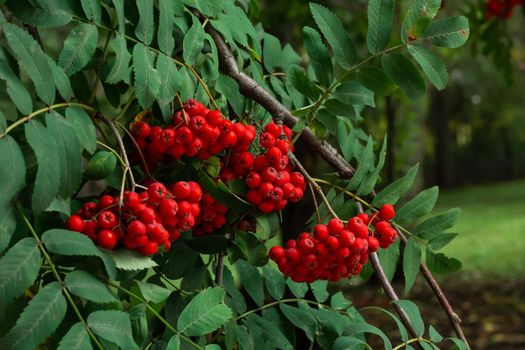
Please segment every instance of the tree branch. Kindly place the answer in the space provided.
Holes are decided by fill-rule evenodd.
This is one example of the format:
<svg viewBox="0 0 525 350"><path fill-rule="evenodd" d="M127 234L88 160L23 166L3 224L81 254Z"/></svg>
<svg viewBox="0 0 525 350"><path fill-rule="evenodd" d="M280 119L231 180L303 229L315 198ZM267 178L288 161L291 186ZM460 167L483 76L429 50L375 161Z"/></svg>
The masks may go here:
<svg viewBox="0 0 525 350"><path fill-rule="evenodd" d="M249 76L238 69L237 62L228 46L218 32L213 29L212 26L206 26L205 30L213 39L218 49L219 63L222 72L233 78L239 86L240 93L245 96L252 99L266 109L269 113L275 117L283 117L286 125L293 127L298 121L287 108ZM309 128L304 128L302 136L303 140L318 154L322 156L339 174L340 178L347 179L352 177L355 171L351 165L340 155L336 148L324 140L319 140ZM421 271L447 314L457 335L468 345L459 324L459 319L433 276L424 263L421 263Z"/></svg>

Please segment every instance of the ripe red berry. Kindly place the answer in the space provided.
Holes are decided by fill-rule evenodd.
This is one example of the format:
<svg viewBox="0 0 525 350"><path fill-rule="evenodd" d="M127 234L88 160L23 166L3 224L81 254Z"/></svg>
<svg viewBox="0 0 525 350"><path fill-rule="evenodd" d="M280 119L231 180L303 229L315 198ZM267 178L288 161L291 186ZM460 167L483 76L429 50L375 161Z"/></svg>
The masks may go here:
<svg viewBox="0 0 525 350"><path fill-rule="evenodd" d="M306 254L313 251L313 250L315 246L314 242L309 238L305 237L298 239L298 245L297 245L299 250L302 254Z"/></svg>
<svg viewBox="0 0 525 350"><path fill-rule="evenodd" d="M161 216L166 217L175 216L177 213L178 209L178 205L176 201L170 198L166 199L164 199L160 202L159 207L159 211L161 215Z"/></svg>
<svg viewBox="0 0 525 350"><path fill-rule="evenodd" d="M177 200L183 200L187 198L190 194L191 190L189 183L182 181L176 183L172 186L172 190L173 194Z"/></svg>
<svg viewBox="0 0 525 350"><path fill-rule="evenodd" d="M344 229L339 234L339 241L341 246L350 247L352 246L355 241L355 237L353 233L351 231Z"/></svg>
<svg viewBox="0 0 525 350"><path fill-rule="evenodd" d="M149 124L146 123L141 121L133 124L131 131L133 135L134 136L141 139L144 139L148 137L150 133L151 129L149 125Z"/></svg>
<svg viewBox="0 0 525 350"><path fill-rule="evenodd" d="M285 251L282 247L278 246L275 246L271 248L269 252L269 256L273 261L278 262L284 258L285 256Z"/></svg>
<svg viewBox="0 0 525 350"><path fill-rule="evenodd" d="M66 220L66 225L69 230L77 232L81 232L84 231L85 226L84 222L80 216L78 215L73 215Z"/></svg>
<svg viewBox="0 0 525 350"><path fill-rule="evenodd" d="M188 197L187 198L188 201L192 203L198 203L200 200L202 196L202 190L198 183L193 181L189 181L188 183L190 187L190 193Z"/></svg>
<svg viewBox="0 0 525 350"><path fill-rule="evenodd" d="M300 254L298 249L294 248L287 248L285 251L286 258L289 263L291 264L295 264L299 262L301 258L300 259Z"/></svg>
<svg viewBox="0 0 525 350"><path fill-rule="evenodd" d="M274 203L270 201L266 200L264 200L258 205L258 209L262 212L266 214L271 213L274 209Z"/></svg>
<svg viewBox="0 0 525 350"><path fill-rule="evenodd" d="M344 228L342 221L336 218L332 218L327 224L328 230L331 234L339 234Z"/></svg>
<svg viewBox="0 0 525 350"><path fill-rule="evenodd" d="M104 229L108 229L112 228L117 225L118 221L116 216L113 212L109 211L104 211L98 215L97 222L98 227Z"/></svg>
<svg viewBox="0 0 525 350"><path fill-rule="evenodd" d="M301 188L303 188L305 184L304 176L300 173L298 172L294 172L290 174L291 179L291 183L295 185L294 186Z"/></svg>
<svg viewBox="0 0 525 350"><path fill-rule="evenodd" d="M386 205L382 205L379 212L379 217L383 220L384 220L388 221L393 219L395 215L395 213L394 206L390 204L384 204Z"/></svg>
<svg viewBox="0 0 525 350"><path fill-rule="evenodd" d="M142 221L138 220L134 220L128 225L127 229L127 233L130 235L135 236L145 235L146 233L146 226Z"/></svg>
<svg viewBox="0 0 525 350"><path fill-rule="evenodd" d="M85 203L82 207L82 214L85 219L89 219L91 218L96 214L98 206L95 202L87 202L89 203Z"/></svg>
<svg viewBox="0 0 525 350"><path fill-rule="evenodd" d="M272 183L277 180L277 176L278 176L277 170L273 167L266 167L262 172L262 178L264 182L267 182Z"/></svg>
<svg viewBox="0 0 525 350"><path fill-rule="evenodd" d="M253 189L258 188L262 181L260 174L257 172L253 172L253 171L249 173L246 178L245 183L248 188Z"/></svg>
<svg viewBox="0 0 525 350"><path fill-rule="evenodd" d="M249 190L246 196L246 197L249 202L255 204L255 205L259 204L263 201L263 197L262 196L258 191L254 190Z"/></svg>
<svg viewBox="0 0 525 350"><path fill-rule="evenodd" d="M97 244L103 248L110 249L114 249L117 243L117 236L113 231L105 229L99 232L97 238Z"/></svg>
<svg viewBox="0 0 525 350"><path fill-rule="evenodd" d="M325 243L330 250L336 250L339 246L339 240L334 236L329 236L325 241Z"/></svg>
<svg viewBox="0 0 525 350"><path fill-rule="evenodd" d="M112 196L106 195L104 195L100 198L99 203L99 209L105 209L113 205L114 203L114 199Z"/></svg>
<svg viewBox="0 0 525 350"><path fill-rule="evenodd" d="M145 256L149 255L153 255L157 253L158 251L158 245L156 242L148 241L146 244L142 245L139 249L140 253Z"/></svg>
<svg viewBox="0 0 525 350"><path fill-rule="evenodd" d="M266 153L266 157L269 163L273 165L277 165L282 157L283 155L280 149L276 147L272 147L268 149Z"/></svg>
<svg viewBox="0 0 525 350"><path fill-rule="evenodd" d="M265 128L265 131L271 134L276 138L280 136L282 132L282 127L272 122L271 122L267 124Z"/></svg>
<svg viewBox="0 0 525 350"><path fill-rule="evenodd" d="M317 240L322 241L326 240L329 236L329 234L327 226L323 224L316 224L318 225L314 226L313 232L314 236Z"/></svg>
<svg viewBox="0 0 525 350"><path fill-rule="evenodd" d="M348 221L347 228L351 231L357 236L355 237L365 238L368 236L369 232L368 233L368 228L359 217L355 216Z"/></svg>
<svg viewBox="0 0 525 350"><path fill-rule="evenodd" d="M126 191L123 196L122 201L123 201L123 205L128 209L134 210L137 206L141 204L142 201L140 196L137 192Z"/></svg>
<svg viewBox="0 0 525 350"><path fill-rule="evenodd" d="M378 239L372 236L371 236L369 237L368 238L368 243L369 251L371 252L375 252L377 251L379 247L379 243Z"/></svg>
<svg viewBox="0 0 525 350"><path fill-rule="evenodd" d="M166 188L163 183L157 182L155 182L148 186L148 190L147 191L149 200L150 200L155 203L159 203L161 200L165 198L168 193Z"/></svg>
<svg viewBox="0 0 525 350"><path fill-rule="evenodd" d="M146 207L138 213L138 216L140 220L146 224L147 224L151 223L155 221L155 213L154 209L147 207Z"/></svg>
<svg viewBox="0 0 525 350"><path fill-rule="evenodd" d="M263 182L260 186L258 190L262 197L264 198L268 198L274 189L274 185L272 183L268 182Z"/></svg>

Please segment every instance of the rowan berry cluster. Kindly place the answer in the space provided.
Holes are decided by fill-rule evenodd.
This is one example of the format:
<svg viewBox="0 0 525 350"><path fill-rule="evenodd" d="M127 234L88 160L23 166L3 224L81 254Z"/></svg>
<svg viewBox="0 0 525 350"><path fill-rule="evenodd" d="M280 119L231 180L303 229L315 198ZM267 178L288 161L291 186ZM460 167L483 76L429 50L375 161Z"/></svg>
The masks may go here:
<svg viewBox="0 0 525 350"><path fill-rule="evenodd" d="M525 2L524 0L488 0L485 5L486 7L486 18L489 19L495 17L506 19L510 19L512 16L512 12L514 7L524 4Z"/></svg>
<svg viewBox="0 0 525 350"><path fill-rule="evenodd" d="M98 245L107 249L115 249L118 245L137 251L143 255L152 255L157 253L161 245L165 250L169 250L172 242L180 237L180 232L192 229L195 224L195 218L200 215L200 203L202 195L202 191L198 183L181 181L169 186L169 190L165 185L159 182L152 182L143 193L125 191L122 198L122 206L118 205L121 198L108 195L101 196L98 203L93 201L84 204L82 208L69 218L65 224L70 230L84 233Z"/></svg>
<svg viewBox="0 0 525 350"><path fill-rule="evenodd" d="M264 213L269 213L281 210L290 202L295 203L303 197L305 186L304 177L298 172L294 172L294 167L289 161L288 154L292 148L291 141L292 131L287 127L270 122L259 136L258 141L262 152L255 156L248 152L235 152L231 154L228 165L223 164L220 175L221 179L228 181L238 178L243 180L248 189L246 199Z"/></svg>
<svg viewBox="0 0 525 350"><path fill-rule="evenodd" d="M210 195L204 192L200 204L201 208L200 215L196 219L195 227L192 232L194 237L198 237L214 233L216 231L222 227L227 223L226 215L229 209L217 201Z"/></svg>
<svg viewBox="0 0 525 350"><path fill-rule="evenodd" d="M297 239L288 241L284 248L280 246L275 246L270 249L269 256L277 264L280 271L285 275L297 282L306 282L311 283L317 280L337 281L352 275L358 275L367 261L370 253L376 252L379 247L386 248L397 239L397 232L388 222L394 218L395 213L393 205L383 205L377 214L370 215L362 213L349 219L345 225L342 221L336 218L331 219L327 225L317 224L313 229L312 233L307 232L301 233Z"/></svg>
<svg viewBox="0 0 525 350"><path fill-rule="evenodd" d="M145 159L149 168L154 168L159 162L176 160L183 156L196 157L201 160L206 160L226 149L231 149L241 151L247 150L254 139L256 132L253 126L240 123L233 123L229 120L224 118L219 110L210 110L197 101L191 99L186 101L182 110L175 113L173 117L173 123L164 127L158 126L152 126L146 122L142 121L137 122L132 125L131 131L139 147L144 154Z"/></svg>

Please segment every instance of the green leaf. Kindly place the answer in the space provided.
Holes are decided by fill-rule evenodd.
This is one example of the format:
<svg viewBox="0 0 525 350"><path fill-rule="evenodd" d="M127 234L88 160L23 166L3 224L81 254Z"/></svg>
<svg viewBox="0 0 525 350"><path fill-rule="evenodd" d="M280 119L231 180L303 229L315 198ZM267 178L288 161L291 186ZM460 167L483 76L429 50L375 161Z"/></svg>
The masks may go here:
<svg viewBox="0 0 525 350"><path fill-rule="evenodd" d="M106 178L112 174L116 166L117 161L116 157L112 152L106 151L99 151L93 155L89 162L85 173L87 178L94 180L100 180Z"/></svg>
<svg viewBox="0 0 525 350"><path fill-rule="evenodd" d="M115 263L107 254L97 248L91 240L91 239L83 234L62 229L54 229L44 232L41 239L49 251L56 254L68 256L95 256L100 258L104 264L109 277L114 280L116 275Z"/></svg>
<svg viewBox="0 0 525 350"><path fill-rule="evenodd" d="M273 323L259 316L254 314L250 314L247 318L249 324L248 328L253 332L256 330L260 330L264 334L265 338L272 341L278 348L286 350L292 350L293 346L288 339L283 333L280 328Z"/></svg>
<svg viewBox="0 0 525 350"><path fill-rule="evenodd" d="M459 271L461 269L462 265L460 261L454 258L447 257L442 253L435 253L428 249L426 251L426 263L428 267L433 273L438 274L447 274Z"/></svg>
<svg viewBox="0 0 525 350"><path fill-rule="evenodd" d="M66 118L71 125L80 143L81 148L91 154L96 150L96 145L97 137L95 127L88 114L83 109L75 107L68 107L65 112Z"/></svg>
<svg viewBox="0 0 525 350"><path fill-rule="evenodd" d="M342 336L344 337L340 337L334 342L333 349L334 350L347 350L356 348L357 345L366 345L368 344L364 341L358 338L349 336Z"/></svg>
<svg viewBox="0 0 525 350"><path fill-rule="evenodd" d="M151 43L154 33L153 5L153 0L136 0L136 3L140 17L135 30L135 34L140 41L147 45Z"/></svg>
<svg viewBox="0 0 525 350"><path fill-rule="evenodd" d="M431 325L429 327L429 336L432 342L437 343L441 342L443 340L443 336Z"/></svg>
<svg viewBox="0 0 525 350"><path fill-rule="evenodd" d="M57 349L58 350L92 350L93 348L90 342L89 334L84 326L81 322L77 322L71 327L61 340Z"/></svg>
<svg viewBox="0 0 525 350"><path fill-rule="evenodd" d="M218 16L223 8L224 0L216 0L212 1L204 0L183 0L184 4L191 7L195 8L201 13L207 16L211 16L213 17Z"/></svg>
<svg viewBox="0 0 525 350"><path fill-rule="evenodd" d="M316 334L317 322L310 312L299 308L293 307L282 303L278 305L280 309L289 321L296 327L304 331L309 340L313 342Z"/></svg>
<svg viewBox="0 0 525 350"><path fill-rule="evenodd" d="M33 191L32 203L33 209L38 212L44 211L54 199L58 193L60 185L60 168L56 165L60 163L58 145L55 141L53 133L39 122L32 120L24 124L26 138L36 157L38 164L38 169L35 181L35 185Z"/></svg>
<svg viewBox="0 0 525 350"><path fill-rule="evenodd" d="M246 312L247 306L246 301L244 295L240 291L234 280L233 276L230 270L226 265L223 272L223 285L227 292L225 303L233 309L237 314L241 314Z"/></svg>
<svg viewBox="0 0 525 350"><path fill-rule="evenodd" d="M93 312L88 316L87 321L88 325L95 334L106 340L115 344L124 349L136 349L138 348L133 339L132 334L132 330L129 315L124 312L113 310L102 310Z"/></svg>
<svg viewBox="0 0 525 350"><path fill-rule="evenodd" d="M171 293L171 290L157 285L156 284L148 283L140 281L136 281L141 293L145 300L151 302L156 303L160 303L168 298Z"/></svg>
<svg viewBox="0 0 525 350"><path fill-rule="evenodd" d="M371 204L378 207L384 204L395 204L399 199L403 195L410 189L417 174L419 165L418 163L409 170L405 176L393 182L380 191L373 200Z"/></svg>
<svg viewBox="0 0 525 350"><path fill-rule="evenodd" d="M360 184L365 180L367 175L374 165L373 141L371 137L369 137L365 148L362 152L358 164L357 168L351 180L350 180L345 188L351 191L359 187Z"/></svg>
<svg viewBox="0 0 525 350"><path fill-rule="evenodd" d="M380 176L381 171L383 168L385 161L386 155L387 139L387 135L385 134L380 152L379 153L379 159L377 164L374 170L360 185L357 191L357 195L365 195L369 194L373 191Z"/></svg>
<svg viewBox="0 0 525 350"><path fill-rule="evenodd" d="M303 69L297 65L293 64L288 67L287 72L288 79L292 85L297 91L303 95L308 97L313 100L319 96L320 91L315 85L308 77Z"/></svg>
<svg viewBox="0 0 525 350"><path fill-rule="evenodd" d="M72 126L67 120L55 111L52 111L46 115L46 122L48 129L53 135L53 137L58 146L59 163L56 165L59 169L60 180L59 195L63 198L67 198L76 193L81 181L81 150L80 145Z"/></svg>
<svg viewBox="0 0 525 350"><path fill-rule="evenodd" d="M394 80L407 95L411 99L418 99L425 93L425 83L415 66L406 57L401 54L387 54L382 57L382 66L387 75Z"/></svg>
<svg viewBox="0 0 525 350"><path fill-rule="evenodd" d="M110 291L105 284L98 279L94 277L88 272L80 270L75 270L67 274L64 281L66 286L71 293L77 296L96 303L103 303L120 302Z"/></svg>
<svg viewBox="0 0 525 350"><path fill-rule="evenodd" d="M373 55L385 49L389 41L392 28L394 3L393 0L370 0L368 3L368 22L367 45L369 50Z"/></svg>
<svg viewBox="0 0 525 350"><path fill-rule="evenodd" d="M320 303L324 302L329 298L330 294L327 289L328 282L325 280L318 280L313 283L310 283L310 286L314 295L315 299Z"/></svg>
<svg viewBox="0 0 525 350"><path fill-rule="evenodd" d="M141 106L145 109L149 108L160 92L161 78L158 71L154 68L155 64L155 57L154 53L141 43L137 43L134 47L133 52L133 67L135 74L135 85L137 98Z"/></svg>
<svg viewBox="0 0 525 350"><path fill-rule="evenodd" d="M9 204L0 204L0 254L8 247L12 237L16 229L16 220L14 212L13 206Z"/></svg>
<svg viewBox="0 0 525 350"><path fill-rule="evenodd" d="M332 63L326 47L319 33L314 29L306 26L303 28L304 42L304 46L310 58L313 69L314 69L315 75L318 80L323 86L327 86L331 83L333 75L332 71L333 71Z"/></svg>
<svg viewBox="0 0 525 350"><path fill-rule="evenodd" d="M12 200L25 185L26 166L22 152L19 145L11 136L8 135L0 139L0 160L1 164L7 164L10 166L4 166L0 167L0 215L7 211L7 207L12 205Z"/></svg>
<svg viewBox="0 0 525 350"><path fill-rule="evenodd" d="M128 50L126 41L125 37L121 34L117 34L115 38L111 43L111 48L115 53L115 59L113 60L113 64L110 71L106 77L105 81L110 84L115 84L122 81L129 83L130 79L130 73L129 64L131 59L131 55Z"/></svg>
<svg viewBox="0 0 525 350"><path fill-rule="evenodd" d="M403 258L403 269L405 280L405 295L411 290L414 283L419 272L419 265L421 261L421 249L417 243L414 239L410 238L407 242L404 249Z"/></svg>
<svg viewBox="0 0 525 350"><path fill-rule="evenodd" d="M468 39L470 31L469 28L469 22L467 18L463 16L456 16L454 17L450 17L437 20L431 23L427 28L424 33L423 39L429 40L433 44L437 46L449 48L456 48L465 44Z"/></svg>
<svg viewBox="0 0 525 350"><path fill-rule="evenodd" d="M9 23L3 23L2 26L6 38L9 45L21 68L26 71L27 75L31 78L35 86L36 92L40 99L49 105L53 104L55 97L55 89L52 70L46 60L46 56L37 42L25 31L13 24Z"/></svg>
<svg viewBox="0 0 525 350"><path fill-rule="evenodd" d="M406 328L402 321L395 315L387 310L380 307L368 306L367 309L378 311L387 315L394 320L398 328L400 335L401 340L405 342L409 339L409 336Z"/></svg>
<svg viewBox="0 0 525 350"><path fill-rule="evenodd" d="M436 15L441 7L441 0L414 0L411 4L403 21L401 33L402 40L405 44L410 41L421 37L423 32L427 26Z"/></svg>
<svg viewBox="0 0 525 350"><path fill-rule="evenodd" d="M67 307L67 302L62 294L61 285L57 282L53 282L42 288L29 303L18 319L14 327L4 337L1 341L2 346L8 349L34 349L56 330L62 321L65 315Z"/></svg>
<svg viewBox="0 0 525 350"><path fill-rule="evenodd" d="M225 324L232 316L232 312L230 308L224 304L225 289L218 287L213 288L208 288L202 291L193 298L182 312L177 323L177 330L189 336L198 336L207 334L216 330Z"/></svg>
<svg viewBox="0 0 525 350"><path fill-rule="evenodd" d="M334 57L336 61L344 69L350 69L356 58L356 52L354 47L348 36L341 20L327 8L321 5L314 3L310 3L310 9L314 19L321 32L326 38L333 51Z"/></svg>
<svg viewBox="0 0 525 350"><path fill-rule="evenodd" d="M428 246L433 250L438 250L442 248L451 242L454 238L458 236L458 234L456 233L443 233L434 237L428 241Z"/></svg>
<svg viewBox="0 0 525 350"><path fill-rule="evenodd" d="M245 108L245 100L239 91L239 87L236 81L232 78L223 74L220 74L215 87L218 92L225 96L228 102L232 107L234 111L238 116L242 116L244 112Z"/></svg>
<svg viewBox="0 0 525 350"><path fill-rule="evenodd" d="M392 348L391 342L388 338L381 330L374 326L367 323L357 322L348 327L345 331L345 334L350 335L350 336L365 333L373 334L377 335L381 337L384 343L384 350L391 350Z"/></svg>
<svg viewBox="0 0 525 350"><path fill-rule="evenodd" d="M157 42L161 51L171 56L175 45L175 42L173 34L173 27L175 19L175 9L171 0L159 0L159 22L157 36Z"/></svg>
<svg viewBox="0 0 525 350"><path fill-rule="evenodd" d="M437 215L426 220L422 222L418 225L414 231L415 235L425 240L429 240L445 231L450 228L455 224L458 219L461 212L460 208L453 208L442 214Z"/></svg>
<svg viewBox="0 0 525 350"><path fill-rule="evenodd" d="M263 266L267 264L268 260L268 256L266 247L263 242L259 241L256 236L250 233L241 231L235 234L235 242L246 258L245 259L248 263L254 266Z"/></svg>
<svg viewBox="0 0 525 350"><path fill-rule="evenodd" d="M397 300L393 302L400 306L406 313L415 332L417 336L423 336L425 328L424 323L418 308L416 304L411 301L407 300Z"/></svg>
<svg viewBox="0 0 525 350"><path fill-rule="evenodd" d="M373 91L376 95L381 96L386 96L391 94L395 90L395 85L391 79L380 69L375 67L365 67L357 70L357 80L367 88Z"/></svg>
<svg viewBox="0 0 525 350"><path fill-rule="evenodd" d="M90 20L94 21L95 23L99 23L101 22L102 12L99 0L81 0L81 5L87 19Z"/></svg>
<svg viewBox="0 0 525 350"><path fill-rule="evenodd" d="M263 280L259 270L255 267L249 264L243 260L239 260L234 264L239 273L241 282L243 286L250 296L258 306L262 306L264 302L264 297Z"/></svg>
<svg viewBox="0 0 525 350"><path fill-rule="evenodd" d="M180 337L177 335L175 335L171 337L166 347L166 350L180 350L180 342L181 344Z"/></svg>
<svg viewBox="0 0 525 350"><path fill-rule="evenodd" d="M400 253L400 244L398 238L391 246L386 249L381 249L377 252L379 260L382 266L386 276L389 281L392 281L396 270L399 259Z"/></svg>
<svg viewBox="0 0 525 350"><path fill-rule="evenodd" d="M416 60L423 70L423 71L432 84L439 90L443 90L446 86L448 82L448 74L446 66L442 59L438 56L433 53L424 46L423 45L414 43L407 46L409 52L415 60Z"/></svg>
<svg viewBox="0 0 525 350"><path fill-rule="evenodd" d="M41 0L37 2L21 1L10 1L8 5L11 12L24 23L33 25L38 27L49 28L62 26L68 24L72 18L72 12L67 2L60 0Z"/></svg>
<svg viewBox="0 0 525 350"><path fill-rule="evenodd" d="M9 65L6 60L5 54L1 48L0 51L0 79L5 80L7 89L6 90L8 95L11 100L22 114L28 114L32 112L33 105L31 97L27 90L18 77L13 71Z"/></svg>
<svg viewBox="0 0 525 350"><path fill-rule="evenodd" d="M349 300L345 298L344 294L340 291L339 291L331 297L331 299L330 303L331 307L337 309L342 310L342 309L346 310L351 304Z"/></svg>
<svg viewBox="0 0 525 350"><path fill-rule="evenodd" d="M181 77L174 62L171 57L164 55L159 55L157 59L156 67L158 72L161 79L161 84L158 96L158 101L161 106L169 104L174 98L181 85Z"/></svg>
<svg viewBox="0 0 525 350"><path fill-rule="evenodd" d="M367 105L373 107L375 107L373 92L363 86L357 81L350 80L345 82L338 86L333 95L339 101L348 105Z"/></svg>
<svg viewBox="0 0 525 350"><path fill-rule="evenodd" d="M13 300L24 292L24 290L32 285L38 274L40 267L40 263L41 255L36 240L32 238L24 238L11 247L4 256L0 258L0 308L1 310Z"/></svg>
<svg viewBox="0 0 525 350"><path fill-rule="evenodd" d="M123 34L125 33L125 24L126 20L125 17L124 4L124 0L112 0L117 17L118 21L118 28L120 33Z"/></svg>
<svg viewBox="0 0 525 350"><path fill-rule="evenodd" d="M263 272L266 288L271 297L275 299L275 300L279 300L283 298L285 286L285 280L282 274L277 270L266 264L263 268Z"/></svg>
<svg viewBox="0 0 525 350"><path fill-rule="evenodd" d="M186 63L191 65L195 64L197 57L203 49L204 43L204 31L200 22L195 16L192 16L192 25L184 37L183 44L183 58Z"/></svg>
<svg viewBox="0 0 525 350"><path fill-rule="evenodd" d="M151 259L151 257L144 256L134 251L126 249L116 250L108 251L107 254L111 257L115 264L118 269L129 271L137 271L146 269L157 266L157 263Z"/></svg>
<svg viewBox="0 0 525 350"><path fill-rule="evenodd" d="M81 70L91 59L95 52L98 38L98 32L96 26L89 24L80 24L72 29L65 40L63 49L59 56L59 64L64 70L66 74L71 75Z"/></svg>
<svg viewBox="0 0 525 350"><path fill-rule="evenodd" d="M449 340L454 343L454 347L451 349L456 350L466 350L468 349L464 342L461 340L457 338L446 338L446 340Z"/></svg>
<svg viewBox="0 0 525 350"><path fill-rule="evenodd" d="M50 57L46 56L47 61L52 71L53 75L54 82L61 96L68 102L74 95L69 77L67 75L63 69Z"/></svg>
<svg viewBox="0 0 525 350"><path fill-rule="evenodd" d="M439 189L437 186L435 186L421 192L416 196L396 211L395 221L400 224L407 224L429 213L433 208L435 204L438 197Z"/></svg>
<svg viewBox="0 0 525 350"><path fill-rule="evenodd" d="M287 277L286 282L286 283L291 292L298 298L303 298L306 294L308 291L308 287L307 283L300 282L302 283L295 282L291 279Z"/></svg>
<svg viewBox="0 0 525 350"><path fill-rule="evenodd" d="M274 72L276 67L282 67L283 62L281 60L282 51L280 42L278 38L268 33L264 33L263 50L263 62L266 69L271 72Z"/></svg>

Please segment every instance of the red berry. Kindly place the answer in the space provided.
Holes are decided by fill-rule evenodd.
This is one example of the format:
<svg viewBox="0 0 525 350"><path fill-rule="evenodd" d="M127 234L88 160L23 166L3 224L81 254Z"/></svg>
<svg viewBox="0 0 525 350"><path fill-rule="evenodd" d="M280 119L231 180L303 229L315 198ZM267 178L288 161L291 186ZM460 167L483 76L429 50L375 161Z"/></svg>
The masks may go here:
<svg viewBox="0 0 525 350"><path fill-rule="evenodd" d="M141 121L133 124L131 131L134 136L141 139L144 139L148 137L150 133L151 129L148 123L146 123Z"/></svg>
<svg viewBox="0 0 525 350"><path fill-rule="evenodd" d="M272 183L277 180L277 176L278 176L277 170L273 167L266 167L262 172L262 178L264 182L268 182Z"/></svg>
<svg viewBox="0 0 525 350"><path fill-rule="evenodd" d="M293 172L290 176L291 183L295 186L300 188L304 188L305 182L304 177L301 173L297 172Z"/></svg>
<svg viewBox="0 0 525 350"><path fill-rule="evenodd" d="M352 246L355 241L355 237L353 233L351 231L344 229L346 230L342 230L339 234L339 242L341 246L350 247Z"/></svg>
<svg viewBox="0 0 525 350"><path fill-rule="evenodd" d="M161 216L166 217L175 216L177 213L178 209L178 205L176 201L172 199L168 198L169 199L164 199L160 202L159 207L159 211L161 215Z"/></svg>
<svg viewBox="0 0 525 350"><path fill-rule="evenodd" d="M263 201L263 197L258 191L254 190L249 190L246 197L249 202L255 204L255 205L259 204Z"/></svg>
<svg viewBox="0 0 525 350"><path fill-rule="evenodd" d="M262 148L269 148L274 146L275 140L275 136L268 132L263 132L259 137L259 142Z"/></svg>
<svg viewBox="0 0 525 350"><path fill-rule="evenodd" d="M384 204L386 205L382 205L379 212L379 217L383 220L384 220L388 221L393 219L395 215L395 213L394 206L390 204Z"/></svg>
<svg viewBox="0 0 525 350"><path fill-rule="evenodd" d="M316 224L318 225L314 226L313 232L314 236L317 240L322 241L326 240L329 236L329 234L327 226L323 224Z"/></svg>
<svg viewBox="0 0 525 350"><path fill-rule="evenodd" d="M153 255L157 253L158 251L158 244L150 241L140 247L139 250L141 254L145 256L149 255Z"/></svg>
<svg viewBox="0 0 525 350"><path fill-rule="evenodd" d="M266 155L267 159L270 164L274 165L278 164L283 155L280 149L276 147L272 147L267 150Z"/></svg>
<svg viewBox="0 0 525 350"><path fill-rule="evenodd" d="M366 238L369 234L368 230L368 226L364 224L362 220L358 217L357 216L352 218L348 221L347 228L351 231L357 236L355 237Z"/></svg>
<svg viewBox="0 0 525 350"><path fill-rule="evenodd" d="M89 219L91 218L96 214L98 206L95 202L87 202L89 203L85 203L82 207L82 214L84 218L85 219Z"/></svg>
<svg viewBox="0 0 525 350"><path fill-rule="evenodd" d="M173 194L177 200L183 200L187 198L190 194L191 190L191 188L188 182L181 181L176 183L172 186L172 190Z"/></svg>
<svg viewBox="0 0 525 350"><path fill-rule="evenodd" d="M149 200L150 200L155 203L158 203L167 196L168 193L166 188L163 183L157 182L155 182L148 186L148 190L147 191Z"/></svg>
<svg viewBox="0 0 525 350"><path fill-rule="evenodd" d="M138 213L138 216L140 220L146 224L147 224L151 223L155 221L155 212L152 208L146 207Z"/></svg>
<svg viewBox="0 0 525 350"><path fill-rule="evenodd" d="M188 197L187 198L188 201L192 203L197 203L201 200L202 194L202 190L200 186L197 182L191 181L188 182L188 183L190 187L190 193Z"/></svg>
<svg viewBox="0 0 525 350"><path fill-rule="evenodd" d="M329 236L325 241L325 243L330 250L336 250L339 246L339 240L334 236Z"/></svg>
<svg viewBox="0 0 525 350"><path fill-rule="evenodd" d="M117 243L117 236L113 231L105 229L99 232L97 238L97 244L103 248L110 249L114 249Z"/></svg>
<svg viewBox="0 0 525 350"><path fill-rule="evenodd" d="M328 226L328 231L332 234L339 234L344 228L342 221L336 218L332 218L328 223L327 228Z"/></svg>
<svg viewBox="0 0 525 350"><path fill-rule="evenodd" d="M134 220L128 225L127 229L127 233L130 235L135 236L145 235L146 233L146 226L142 221L138 220Z"/></svg>
<svg viewBox="0 0 525 350"><path fill-rule="evenodd" d="M305 254L313 251L313 250L315 246L314 242L309 238L302 238L298 240L298 248L301 253Z"/></svg>
<svg viewBox="0 0 525 350"><path fill-rule="evenodd" d="M253 189L258 188L262 181L260 174L257 172L253 172L253 171L249 173L246 178L245 183L248 188Z"/></svg>
<svg viewBox="0 0 525 350"><path fill-rule="evenodd" d="M371 236L369 237L368 238L368 243L369 251L371 252L375 252L378 250L379 246L379 242L376 237Z"/></svg>
<svg viewBox="0 0 525 350"><path fill-rule="evenodd" d="M127 208L133 210L139 205L140 205L142 201L140 196L138 193L134 192L126 191L123 196L122 201L123 201L123 205Z"/></svg>
<svg viewBox="0 0 525 350"><path fill-rule="evenodd" d="M267 124L265 128L265 131L271 134L275 137L279 137L281 135L282 131L282 127L272 122L271 122Z"/></svg>
<svg viewBox="0 0 525 350"><path fill-rule="evenodd" d="M117 225L118 221L116 216L113 212L109 211L104 211L98 215L97 222L98 227L104 229L108 229L112 228Z"/></svg>
<svg viewBox="0 0 525 350"><path fill-rule="evenodd" d="M361 213L357 215L363 222L366 225L368 225L370 221L370 216L368 214L364 213Z"/></svg>
<svg viewBox="0 0 525 350"><path fill-rule="evenodd" d="M269 252L269 256L273 261L278 262L284 258L285 256L285 251L282 247L278 246L275 246L271 248Z"/></svg>
<svg viewBox="0 0 525 350"><path fill-rule="evenodd" d="M274 209L274 203L270 201L266 200L264 200L258 205L258 209L262 212L266 214L267 214L273 211Z"/></svg>
<svg viewBox="0 0 525 350"><path fill-rule="evenodd" d="M113 197L108 195L105 195L101 197L99 201L99 209L104 209L109 207L113 205L114 203L114 199Z"/></svg>
<svg viewBox="0 0 525 350"><path fill-rule="evenodd" d="M299 262L300 260L300 254L297 248L289 248L285 250L285 253L287 261L291 264L295 264Z"/></svg>
<svg viewBox="0 0 525 350"><path fill-rule="evenodd" d="M260 186L258 190L259 192L263 198L268 198L271 194L274 189L274 185L272 183L268 182L263 182Z"/></svg>
<svg viewBox="0 0 525 350"><path fill-rule="evenodd" d="M66 220L66 225L69 230L77 232L81 232L84 231L85 225L84 221L82 219L79 215L73 215Z"/></svg>
<svg viewBox="0 0 525 350"><path fill-rule="evenodd" d="M222 124L221 123L223 119L221 112L218 110L210 110L206 115L206 119L208 123L214 126L218 126Z"/></svg>

